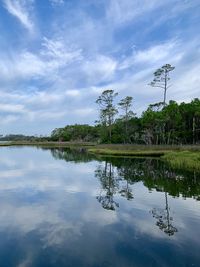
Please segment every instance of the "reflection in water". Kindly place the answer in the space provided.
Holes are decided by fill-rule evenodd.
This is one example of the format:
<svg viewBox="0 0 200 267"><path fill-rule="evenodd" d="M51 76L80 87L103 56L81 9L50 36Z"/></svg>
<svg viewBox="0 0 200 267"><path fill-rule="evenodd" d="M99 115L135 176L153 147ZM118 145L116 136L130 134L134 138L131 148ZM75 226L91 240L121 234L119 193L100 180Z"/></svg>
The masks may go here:
<svg viewBox="0 0 200 267"><path fill-rule="evenodd" d="M200 201L200 174L194 173L189 172L181 170L174 170L169 166L163 162L158 159L149 159L119 158L107 158L106 160L110 162L116 169L116 175L119 177L115 179L126 181L129 185L140 181L150 190L154 189L159 192L166 192L170 195L174 197L179 197L180 195L185 198L190 197Z"/></svg>
<svg viewBox="0 0 200 267"><path fill-rule="evenodd" d="M120 178L120 180L124 181L124 186L123 183L119 193L128 200L134 199L132 189L130 185L134 184L134 180L132 178L131 180L132 174L132 166L131 164L127 166L121 166L121 168L118 168L118 175Z"/></svg>
<svg viewBox="0 0 200 267"><path fill-rule="evenodd" d="M159 210L155 208L152 211L153 217L156 218L157 221L156 224L159 228L161 230L169 236L174 235L174 233L178 232L177 228L172 225L173 219L174 218L170 216L170 209L168 203L168 197L166 191L165 194L165 208L163 210Z"/></svg>
<svg viewBox="0 0 200 267"><path fill-rule="evenodd" d="M159 228L161 230L169 236L173 235L178 231L177 227L173 226L173 218L170 214L170 208L168 202L168 193L174 196L179 196L181 193L183 197L193 197L198 201L200 198L200 182L195 172L194 174L181 171L178 172L173 170L168 166L156 159L141 159L139 160L127 158L122 159L116 158L104 158L103 164L101 162L95 171L95 176L99 181L101 185L101 189L97 199L104 209L110 210L114 210L119 207L119 203L114 199L115 195L119 194L128 200L134 199L131 185L137 182L142 181L144 185L148 187L149 190L155 189L160 192L164 192L165 196L165 209L152 208L151 213L156 220L156 224ZM53 156L58 156L67 160L68 162L70 154L70 159L76 161L77 154L79 159L88 160L88 154L83 151L72 151L74 152L69 151L57 151L51 152Z"/></svg>
<svg viewBox="0 0 200 267"><path fill-rule="evenodd" d="M52 148L54 149L50 149L52 156L56 159L62 159L68 162L72 161L76 163L81 162L88 162L95 158L94 157L94 156L89 153L86 152L88 151L84 148L76 148L72 149L68 148ZM42 148L42 149L46 150L50 150L47 148Z"/></svg>
<svg viewBox="0 0 200 267"><path fill-rule="evenodd" d="M104 209L113 210L115 210L116 207L119 207L119 204L115 201L114 200L114 195L118 190L118 178L117 180L114 173L114 169L112 165L112 164L105 161L105 165L104 167L100 165L95 172L95 177L98 178L101 184L102 188L101 192L99 196L97 196L97 199L101 204Z"/></svg>
<svg viewBox="0 0 200 267"><path fill-rule="evenodd" d="M119 207L119 203L114 198L117 193L128 200L134 199L131 185L137 182L142 181L149 190L155 189L158 191L164 192L165 196L165 209L152 208L151 213L156 220L156 224L159 228L161 230L169 236L173 235L178 231L177 227L173 226L173 218L170 214L170 208L168 202L168 193L174 196L178 196L181 194L185 197L193 197L198 201L200 198L200 182L195 173L178 172L173 170L168 166L156 159L141 159L139 160L127 158L123 159L115 158L104 158L104 162L99 164L99 165L95 171L95 177L100 181L101 189L97 199L104 209L110 210L114 210ZM67 160L68 162L70 154L70 160L77 160L76 156L78 155L78 159L88 160L88 154L86 154L84 150L80 151L72 151L68 150L60 152L56 151L56 155ZM55 151L51 153L55 157Z"/></svg>
<svg viewBox="0 0 200 267"><path fill-rule="evenodd" d="M22 148L0 148L0 267L8 267L25 266L30 267L64 267L69 266L92 267L113 266L118 267L139 266L199 266L200 258L199 252L200 240L197 234L200 224L200 178L198 173L191 173L173 169L157 159L105 158L97 158L82 149L37 149L29 147Z"/></svg>

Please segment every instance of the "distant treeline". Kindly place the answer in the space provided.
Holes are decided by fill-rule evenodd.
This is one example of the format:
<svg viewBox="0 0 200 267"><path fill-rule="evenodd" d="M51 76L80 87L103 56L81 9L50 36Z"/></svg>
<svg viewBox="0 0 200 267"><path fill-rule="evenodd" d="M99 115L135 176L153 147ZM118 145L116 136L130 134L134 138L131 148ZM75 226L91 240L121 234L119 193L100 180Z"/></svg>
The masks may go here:
<svg viewBox="0 0 200 267"><path fill-rule="evenodd" d="M54 129L51 135L51 141L92 141L102 143L121 143L144 144L165 144L169 145L178 144L200 144L200 100L196 98L189 103L178 103L174 101L170 101L169 104L163 105L163 102L149 105L146 111L142 113L141 117L137 117L130 109L130 104L127 110L125 110L124 114L117 116L119 112L113 102L102 108L100 108L100 119L95 126L74 124L76 125L68 125L63 128L58 128ZM107 90L105 94L112 94L112 98L115 93L111 90ZM119 104L126 99L125 97Z"/></svg>
<svg viewBox="0 0 200 267"><path fill-rule="evenodd" d="M162 144L170 145L193 144L200 144L200 99L196 98L189 103L178 103L174 101L170 101L169 104L163 105L163 102L149 105L146 111L145 110L139 118L128 108L127 113L125 110L124 114L120 114L120 111L113 105L111 109L111 114L104 109L100 109L100 118L94 126L83 124L68 125L62 128L58 128L54 129L49 137L39 136L29 136L16 134L16 135L13 134L0 137L0 141L23 141L34 142L57 141L63 142L68 141L90 142L105 143L117 143L157 145ZM118 109L121 109L120 104ZM113 113L113 106L115 110Z"/></svg>
<svg viewBox="0 0 200 267"><path fill-rule="evenodd" d="M35 136L28 136L20 134L8 134L10 135L0 136L0 141L26 141L31 142L38 141L36 142L41 141L41 142L44 141L50 141L51 139L51 137Z"/></svg>

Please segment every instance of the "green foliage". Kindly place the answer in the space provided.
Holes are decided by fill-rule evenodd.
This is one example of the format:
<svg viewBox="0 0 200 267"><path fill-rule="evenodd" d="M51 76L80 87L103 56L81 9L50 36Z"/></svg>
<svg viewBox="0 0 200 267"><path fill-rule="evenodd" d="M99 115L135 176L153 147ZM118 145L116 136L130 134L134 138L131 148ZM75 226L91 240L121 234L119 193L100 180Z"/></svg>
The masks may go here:
<svg viewBox="0 0 200 267"><path fill-rule="evenodd" d="M20 134L9 134L11 135L1 136L0 137L0 141L19 141L36 142L43 142L50 141L51 139L50 137L42 136L28 136Z"/></svg>
<svg viewBox="0 0 200 267"><path fill-rule="evenodd" d="M68 125L63 128L57 128L52 131L51 137L52 141L85 141L83 142L92 141L97 141L99 137L99 127L97 126L90 126L86 124L84 125L74 124L76 125Z"/></svg>
<svg viewBox="0 0 200 267"><path fill-rule="evenodd" d="M53 130L51 137L51 141L74 141L95 142L108 144L109 143L123 143L151 145L171 145L194 144L200 144L200 100L196 98L189 103L178 103L174 101L169 101L169 104L164 106L160 103L151 104L142 114L141 117L130 116L126 119L123 115L116 119L112 118L110 125L102 119L96 126L84 125L67 125L66 127ZM113 91L108 93L116 96ZM125 104L121 101L123 108ZM111 129L111 135L109 134ZM132 110L128 110L128 112Z"/></svg>
<svg viewBox="0 0 200 267"><path fill-rule="evenodd" d="M183 151L181 152L175 152L167 153L163 158L168 162L169 162L172 167L180 169L185 169L193 171L200 171L200 152Z"/></svg>
<svg viewBox="0 0 200 267"><path fill-rule="evenodd" d="M104 90L101 95L97 98L96 102L100 107L100 122L102 126L103 126L105 131L108 131L109 139L110 144L112 141L112 126L115 120L115 117L118 112L114 104L114 101L118 93L115 93L114 90Z"/></svg>

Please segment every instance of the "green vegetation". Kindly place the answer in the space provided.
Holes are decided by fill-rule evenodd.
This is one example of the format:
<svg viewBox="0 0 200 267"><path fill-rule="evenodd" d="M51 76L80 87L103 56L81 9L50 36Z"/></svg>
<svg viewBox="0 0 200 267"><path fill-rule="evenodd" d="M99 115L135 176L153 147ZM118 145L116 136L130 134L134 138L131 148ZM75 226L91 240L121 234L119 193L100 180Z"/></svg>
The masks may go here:
<svg viewBox="0 0 200 267"><path fill-rule="evenodd" d="M36 136L28 136L20 134L9 134L11 135L1 136L0 137L0 141L4 141L17 142L39 142L50 141L51 139L50 137Z"/></svg>
<svg viewBox="0 0 200 267"><path fill-rule="evenodd" d="M68 142L66 141L74 142L72 141L81 142L90 142L97 141L99 137L99 127L97 126L91 126L86 124L82 125L74 124L76 125L68 125L63 128L57 128L53 130L51 136L51 140L53 141Z"/></svg>
<svg viewBox="0 0 200 267"><path fill-rule="evenodd" d="M164 161L170 164L172 168L189 170L192 171L200 171L200 146L182 146L184 147L176 146L175 147L169 146L142 146L120 145L122 146L116 145L108 145L106 146L97 146L88 150L90 152L95 154L111 156L118 156L122 157L126 156L133 157L160 157Z"/></svg>
<svg viewBox="0 0 200 267"><path fill-rule="evenodd" d="M200 152L182 151L180 152L173 152L167 153L161 158L166 161L173 167L177 169L187 169L193 171L200 171Z"/></svg>
<svg viewBox="0 0 200 267"><path fill-rule="evenodd" d="M174 101L170 101L168 105L163 106L163 103L159 103L150 105L147 110L142 113L141 117L136 117L126 104L129 103L119 102L125 106L123 106L123 114L114 120L110 118L106 112L100 110L100 120L97 125L93 126L85 125L69 125L63 128L54 129L50 139L53 141L62 141L93 142L105 144L113 143L114 144L127 144L160 145L169 145L173 146L178 145L200 144L200 99L195 99L189 103L183 103L179 104ZM108 123L108 121L113 120L112 124Z"/></svg>
<svg viewBox="0 0 200 267"><path fill-rule="evenodd" d="M54 148L65 147L65 148L72 147L93 147L95 144L91 142L61 142L45 141L39 142L41 141L13 141L9 142L6 142L0 143L0 147L9 146L32 146L45 147L49 148L54 147Z"/></svg>
<svg viewBox="0 0 200 267"><path fill-rule="evenodd" d="M147 151L134 150L136 151L126 150L117 150L102 148L92 148L88 150L91 153L103 155L120 156L127 156L144 157L159 157L164 155L165 153L164 151L146 150Z"/></svg>

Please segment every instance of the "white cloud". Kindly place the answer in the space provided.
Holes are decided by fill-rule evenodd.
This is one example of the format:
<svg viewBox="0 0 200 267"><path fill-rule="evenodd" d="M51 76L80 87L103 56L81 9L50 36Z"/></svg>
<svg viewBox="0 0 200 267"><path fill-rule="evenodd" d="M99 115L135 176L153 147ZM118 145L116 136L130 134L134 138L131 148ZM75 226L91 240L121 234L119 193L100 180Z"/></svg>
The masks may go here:
<svg viewBox="0 0 200 267"><path fill-rule="evenodd" d="M93 59L89 60L84 63L83 68L84 71L87 75L87 79L88 79L90 83L94 83L104 81L108 81L112 79L114 74L117 67L117 61L113 59L110 57L102 55L98 55Z"/></svg>
<svg viewBox="0 0 200 267"><path fill-rule="evenodd" d="M152 65L157 64L164 64L165 60L170 60L170 58L173 54L173 61L179 61L183 55L183 52L179 50L180 48L179 42L175 40L171 40L167 42L162 44L157 44L146 49L142 50L138 50L134 49L133 54L122 61L119 66L119 69L123 70L132 67L133 65L142 64L148 64Z"/></svg>
<svg viewBox="0 0 200 267"><path fill-rule="evenodd" d="M169 55L171 53L175 46L175 43L173 42L167 42L169 43L154 46L149 48L146 50L142 51L138 51L135 56L135 63L155 62L158 61L165 60Z"/></svg>
<svg viewBox="0 0 200 267"><path fill-rule="evenodd" d="M165 2L154 0L148 1L150 0L142 0L144 1L137 0L131 1L133 0L122 0L124 1L118 0L110 0L110 4L107 9L107 16L108 20L118 25L119 24L130 22L132 20L139 17L140 16L144 15L144 13L149 12L160 7L161 6L166 4Z"/></svg>
<svg viewBox="0 0 200 267"><path fill-rule="evenodd" d="M33 0L3 0L4 2L5 7L8 11L11 14L17 18L23 25L26 28L31 32L33 31L34 27L33 21L31 20L30 11L31 5L32 7Z"/></svg>
<svg viewBox="0 0 200 267"><path fill-rule="evenodd" d="M63 5L64 4L64 0L49 0L50 2L53 6L58 5Z"/></svg>
<svg viewBox="0 0 200 267"><path fill-rule="evenodd" d="M80 91L75 89L71 90L67 90L65 93L65 95L69 96L70 97L76 97L80 96Z"/></svg>
<svg viewBox="0 0 200 267"><path fill-rule="evenodd" d="M23 105L15 104L4 104L0 103L0 112L4 112L15 113L24 113L26 112Z"/></svg>
<svg viewBox="0 0 200 267"><path fill-rule="evenodd" d="M43 77L44 79L51 80L58 78L57 71L61 68L66 68L70 64L82 60L82 52L80 49L76 49L68 48L64 42L60 40L51 40L44 38L42 45L42 49L38 53L34 53L29 51L23 51L19 53L15 53L7 56L3 56L0 60L0 78L7 81L15 79L22 79L39 78Z"/></svg>
<svg viewBox="0 0 200 267"><path fill-rule="evenodd" d="M93 114L94 114L94 110L91 108L79 108L81 109L76 109L73 113L80 116L84 116L82 117L87 116Z"/></svg>
<svg viewBox="0 0 200 267"><path fill-rule="evenodd" d="M55 40L44 38L44 40L42 44L44 48L41 52L42 55L51 60L51 66L60 66L71 63L73 61L82 59L82 53L81 49L76 49L68 48L64 41L65 40Z"/></svg>

